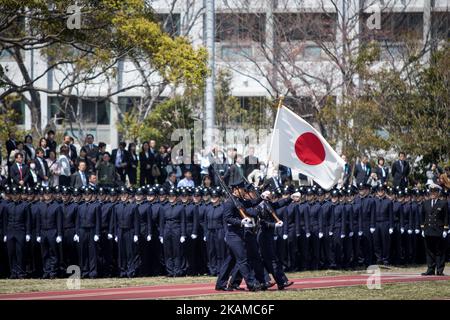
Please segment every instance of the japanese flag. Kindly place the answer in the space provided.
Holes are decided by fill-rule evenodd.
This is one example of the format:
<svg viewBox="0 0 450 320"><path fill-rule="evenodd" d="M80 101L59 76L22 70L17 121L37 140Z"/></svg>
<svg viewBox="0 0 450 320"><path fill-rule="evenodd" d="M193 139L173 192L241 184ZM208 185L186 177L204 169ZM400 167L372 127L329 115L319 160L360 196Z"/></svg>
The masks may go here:
<svg viewBox="0 0 450 320"><path fill-rule="evenodd" d="M315 181L323 188L327 190L331 189L338 181L341 177L345 163L343 159L336 153L318 131L300 117L286 107L282 106L278 110L272 135L271 145L269 153L269 159L276 163L289 167L294 171L297 171L311 178Z"/></svg>

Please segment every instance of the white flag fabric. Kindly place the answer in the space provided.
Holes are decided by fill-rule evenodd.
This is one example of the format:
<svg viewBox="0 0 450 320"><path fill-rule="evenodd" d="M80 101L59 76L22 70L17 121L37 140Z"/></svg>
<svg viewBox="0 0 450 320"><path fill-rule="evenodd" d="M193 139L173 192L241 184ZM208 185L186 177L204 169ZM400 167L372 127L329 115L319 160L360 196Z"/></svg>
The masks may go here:
<svg viewBox="0 0 450 320"><path fill-rule="evenodd" d="M286 166L298 171L314 180L323 188L327 190L331 189L336 184L342 175L345 162L332 148L322 136L319 132L303 119L287 108L283 106L278 109L272 136L269 158L274 162Z"/></svg>

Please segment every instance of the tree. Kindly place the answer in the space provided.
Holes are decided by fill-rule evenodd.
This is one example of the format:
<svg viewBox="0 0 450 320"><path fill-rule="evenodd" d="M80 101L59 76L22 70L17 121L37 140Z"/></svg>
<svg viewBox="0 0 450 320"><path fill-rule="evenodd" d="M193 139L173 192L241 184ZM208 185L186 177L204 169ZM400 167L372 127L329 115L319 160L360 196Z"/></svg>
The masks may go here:
<svg viewBox="0 0 450 320"><path fill-rule="evenodd" d="M22 98L30 109L34 132L38 133L42 130L40 116L41 101L39 93L44 92L69 97L76 93L84 91L90 84L97 82L110 84L107 98L134 87L141 87L145 85L145 77L138 82L119 89L110 83L115 76L115 67L118 62L128 56L146 63L161 82L173 84L175 86L200 86L208 71L205 63L207 52L202 48L194 49L186 37L172 37L163 31L151 8L145 0L102 0L94 2L85 0L77 2L81 9L82 23L80 29L69 30L66 23L68 17L66 10L74 2L69 0L54 1L50 6L46 0L27 0L23 1L5 0L1 4L0 23L0 50L8 52L14 59L20 72L20 77L5 72L1 74L1 81L8 86L0 95L0 101L12 93L20 94ZM28 70L23 58L23 53L37 49L49 60L48 67L40 74L33 74ZM49 89L38 86L37 82L51 71L58 71L61 76L56 88Z"/></svg>

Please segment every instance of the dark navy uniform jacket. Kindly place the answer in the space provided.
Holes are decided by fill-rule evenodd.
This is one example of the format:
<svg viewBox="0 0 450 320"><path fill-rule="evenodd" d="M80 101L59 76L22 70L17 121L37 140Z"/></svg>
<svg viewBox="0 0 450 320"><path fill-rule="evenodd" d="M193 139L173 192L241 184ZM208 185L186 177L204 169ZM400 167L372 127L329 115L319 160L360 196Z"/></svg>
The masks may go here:
<svg viewBox="0 0 450 320"><path fill-rule="evenodd" d="M80 204L78 208L78 212L76 222L76 233L79 234L80 229L91 228L95 228L95 235L100 235L101 227L100 206L99 202L93 201L95 202L84 202Z"/></svg>
<svg viewBox="0 0 450 320"><path fill-rule="evenodd" d="M187 235L191 235L193 234L198 235L198 229L199 225L198 218L199 214L198 209L199 206L191 202L187 202L189 203L184 204L185 208L186 229L186 233Z"/></svg>
<svg viewBox="0 0 450 320"><path fill-rule="evenodd" d="M7 204L4 216L4 226L5 234L10 238L12 232L18 232L16 231L24 232L28 235L31 235L31 219L30 206L28 202L21 201L13 202L12 201Z"/></svg>
<svg viewBox="0 0 450 320"><path fill-rule="evenodd" d="M117 235L119 234L119 229L131 231L133 235L139 235L139 226L138 209L136 203L123 202L119 202L114 206L113 215L115 223L115 230L114 234Z"/></svg>
<svg viewBox="0 0 450 320"><path fill-rule="evenodd" d="M152 204L146 201L143 202L137 205L138 216L139 224L139 230L140 234L144 236L151 235L152 225Z"/></svg>
<svg viewBox="0 0 450 320"><path fill-rule="evenodd" d="M449 227L449 223L448 208L446 201L438 200L432 207L431 198L430 200L424 201L422 205L422 221L421 225L425 236L442 237L443 231L448 231Z"/></svg>
<svg viewBox="0 0 450 320"><path fill-rule="evenodd" d="M209 201L208 203L202 203L198 205L198 218L199 224L204 235L205 233L206 235L207 230L205 213L208 207L211 205Z"/></svg>
<svg viewBox="0 0 450 320"><path fill-rule="evenodd" d="M375 198L375 210L376 222L379 223L388 223L389 227L389 228L393 228L393 207L392 202L390 199L384 198Z"/></svg>
<svg viewBox="0 0 450 320"><path fill-rule="evenodd" d="M307 233L309 232L309 227L310 229L309 222L309 216L310 218L309 211L309 203L307 202L303 202L296 206L298 218L298 231L300 231L296 234L299 234L302 229Z"/></svg>
<svg viewBox="0 0 450 320"><path fill-rule="evenodd" d="M8 205L10 201L4 200L0 200L0 241L3 241L3 237L6 231L7 230L3 227L6 223L6 208Z"/></svg>
<svg viewBox="0 0 450 320"><path fill-rule="evenodd" d="M75 228L76 224L76 218L77 216L79 203L74 202L70 202L63 205L63 228L66 229L70 229Z"/></svg>
<svg viewBox="0 0 450 320"><path fill-rule="evenodd" d="M114 223L113 214L114 216L114 207L116 204L109 201L105 201L107 202L103 202L100 208L100 217L101 231L110 233L109 232L111 229L111 223Z"/></svg>
<svg viewBox="0 0 450 320"><path fill-rule="evenodd" d="M331 231L336 235L340 235L345 234L345 220L346 216L345 213L344 204L340 202L337 202L332 204L331 217L330 232Z"/></svg>
<svg viewBox="0 0 450 320"><path fill-rule="evenodd" d="M354 205L353 202L345 202L344 207L345 214L346 230L349 234L351 232L359 231L359 227L358 214Z"/></svg>
<svg viewBox="0 0 450 320"><path fill-rule="evenodd" d="M403 213L403 207L402 203L398 201L394 201L393 204L393 218L394 226L399 227L400 227L400 220L402 219Z"/></svg>
<svg viewBox="0 0 450 320"><path fill-rule="evenodd" d="M331 219L331 215L332 205L331 201L327 200L328 201L324 201L321 205L321 213L322 221L320 225L319 223L319 232L323 233L327 233L330 231Z"/></svg>
<svg viewBox="0 0 450 320"><path fill-rule="evenodd" d="M411 228L416 229L420 229L420 224L422 213L422 204L416 201L413 201L411 204L411 211L410 220Z"/></svg>
<svg viewBox="0 0 450 320"><path fill-rule="evenodd" d="M178 230L178 228L181 232L181 236L186 236L186 231L185 210L185 206L176 202L172 203L168 202L160 209L160 231L163 235L165 231Z"/></svg>
<svg viewBox="0 0 450 320"><path fill-rule="evenodd" d="M310 203L308 207L308 212L309 216L307 220L308 224L306 230L307 233L314 233L314 234L318 233L321 228L321 226L323 222L322 217L322 213L321 204L319 201L315 201L311 203Z"/></svg>
<svg viewBox="0 0 450 320"><path fill-rule="evenodd" d="M40 202L37 204L38 210L38 214L36 222L36 235L40 236L42 230L48 230L57 229L57 236L62 236L63 232L63 208L61 203L53 201L49 203L44 202Z"/></svg>
<svg viewBox="0 0 450 320"><path fill-rule="evenodd" d="M227 224L227 234L232 236L235 235L241 238L245 237L244 236L245 228L241 224L242 218L237 207L231 199L227 199L223 204L224 215L224 219ZM250 208L255 206L259 204L262 200L261 198L250 201L244 201L240 200L244 208Z"/></svg>
<svg viewBox="0 0 450 320"><path fill-rule="evenodd" d="M285 209L283 213L283 234L293 234L294 236L300 232L300 228L299 215L297 209L299 202L291 202Z"/></svg>
<svg viewBox="0 0 450 320"><path fill-rule="evenodd" d="M375 210L374 199L370 197L366 196L367 197L361 197L359 196L355 198L354 202L356 206L359 206L359 218L358 222L359 226L359 231L366 231L370 228L375 228Z"/></svg>
<svg viewBox="0 0 450 320"><path fill-rule="evenodd" d="M411 202L404 202L402 203L403 207L402 214L400 217L400 226L404 228L405 230L409 230L413 228L410 223L411 215L412 217L411 210Z"/></svg>

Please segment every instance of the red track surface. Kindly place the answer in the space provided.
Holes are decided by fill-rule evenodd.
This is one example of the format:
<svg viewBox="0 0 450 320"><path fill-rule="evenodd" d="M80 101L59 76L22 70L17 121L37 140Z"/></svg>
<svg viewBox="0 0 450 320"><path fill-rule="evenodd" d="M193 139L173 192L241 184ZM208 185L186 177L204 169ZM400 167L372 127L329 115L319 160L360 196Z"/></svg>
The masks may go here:
<svg viewBox="0 0 450 320"><path fill-rule="evenodd" d="M231 294L228 292L219 292L214 290L214 283L197 283L193 284L160 285L150 286L140 286L120 288L85 289L79 290L49 291L9 294L0 294L0 300L112 300L135 299L151 299L172 298L202 296L206 295ZM295 284L285 290L292 290L313 289L343 287L362 285L366 285L369 275L352 275L348 276L341 276L309 278L293 279ZM381 284L386 283L418 282L423 281L446 281L450 280L450 276L429 276L425 277L415 274L386 273L381 275ZM238 293L242 291L234 291L230 293Z"/></svg>

